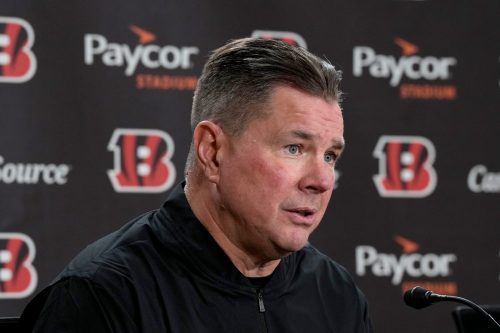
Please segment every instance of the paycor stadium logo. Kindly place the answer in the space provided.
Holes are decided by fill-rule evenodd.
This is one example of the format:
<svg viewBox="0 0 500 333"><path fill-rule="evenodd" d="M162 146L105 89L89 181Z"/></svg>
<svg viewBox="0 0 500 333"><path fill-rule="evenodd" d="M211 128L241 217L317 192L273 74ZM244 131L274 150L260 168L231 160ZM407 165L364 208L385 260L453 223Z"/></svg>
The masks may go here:
<svg viewBox="0 0 500 333"><path fill-rule="evenodd" d="M156 42L158 38L154 33L132 24L129 29L138 39L137 44L133 45L126 43L111 42L107 37L101 34L90 33L84 34L84 63L89 66L103 65L107 67L115 67L121 69L125 77L134 77L136 88L141 89L182 90L195 90L198 78L192 75L157 74L158 71L173 71L177 72L191 70L194 66L193 58L201 52L197 46L190 46L163 45Z"/></svg>
<svg viewBox="0 0 500 333"><path fill-rule="evenodd" d="M455 85L447 83L452 79L452 70L457 64L457 59L452 57L422 56L418 54L420 50L418 46L397 36L393 41L401 50L402 55L398 56L378 53L375 49L369 46L355 46L353 49L353 75L356 77L364 77L368 76L373 78L386 80L391 87L399 87L399 95L401 99L446 100L455 100L457 97L457 89Z"/></svg>
<svg viewBox="0 0 500 333"><path fill-rule="evenodd" d="M388 279L393 286L400 286L402 293L411 288L418 285L436 292L445 294L456 295L458 291L458 287L456 282L448 279L453 275L452 266L457 260L456 254L452 253L423 253L420 251L420 245L414 241L396 234L394 241L403 249L401 254L381 252L373 246L369 245L358 245L355 250L356 274L361 277L369 276Z"/></svg>

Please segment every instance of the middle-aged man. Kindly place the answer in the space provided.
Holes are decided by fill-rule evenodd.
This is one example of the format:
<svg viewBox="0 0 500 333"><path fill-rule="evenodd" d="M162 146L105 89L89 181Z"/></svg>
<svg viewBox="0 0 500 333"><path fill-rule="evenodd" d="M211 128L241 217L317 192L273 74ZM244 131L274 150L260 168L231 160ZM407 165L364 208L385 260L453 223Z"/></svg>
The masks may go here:
<svg viewBox="0 0 500 333"><path fill-rule="evenodd" d="M302 49L282 42L240 38L214 51L204 68L195 93L191 121L193 135L184 182L178 185L161 208L137 218L115 232L89 246L73 260L50 287L43 291L25 313L25 318L36 315L35 332L329 332L372 332L366 301L345 269L307 243L308 237L321 221L333 191L335 163L344 149L343 126L339 88L340 74L333 66Z"/></svg>

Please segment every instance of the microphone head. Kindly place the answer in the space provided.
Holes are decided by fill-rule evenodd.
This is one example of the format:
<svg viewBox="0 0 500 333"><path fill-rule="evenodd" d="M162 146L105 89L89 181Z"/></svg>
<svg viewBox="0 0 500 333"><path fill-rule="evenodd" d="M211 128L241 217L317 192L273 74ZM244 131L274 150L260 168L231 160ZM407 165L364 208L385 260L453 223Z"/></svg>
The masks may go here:
<svg viewBox="0 0 500 333"><path fill-rule="evenodd" d="M428 296L433 293L419 286L417 286L407 291L404 294L404 302L409 306L418 309L424 308L430 306L432 303Z"/></svg>

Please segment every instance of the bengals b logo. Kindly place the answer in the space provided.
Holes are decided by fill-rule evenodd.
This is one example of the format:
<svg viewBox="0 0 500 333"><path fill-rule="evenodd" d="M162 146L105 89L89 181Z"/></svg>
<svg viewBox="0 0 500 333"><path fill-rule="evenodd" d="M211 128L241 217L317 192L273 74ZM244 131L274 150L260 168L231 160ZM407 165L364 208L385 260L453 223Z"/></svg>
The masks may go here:
<svg viewBox="0 0 500 333"><path fill-rule="evenodd" d="M35 254L35 247L33 241L27 235L19 233L0 233L0 298L22 298L27 297L35 290L37 283L37 273L32 264Z"/></svg>
<svg viewBox="0 0 500 333"><path fill-rule="evenodd" d="M174 143L170 136L165 132L159 130L145 129L115 129L108 145L108 149L114 153L114 169L107 172L115 191L120 192L145 193L159 193L167 190L173 185L175 178L175 168L170 159L174 151Z"/></svg>
<svg viewBox="0 0 500 333"><path fill-rule="evenodd" d="M375 148L373 155L379 159L379 173L373 177L377 189L380 195L384 197L408 197L419 198L428 196L434 191L437 181L437 176L433 166L435 158L435 148L431 141L423 137L411 136L381 136Z"/></svg>
<svg viewBox="0 0 500 333"><path fill-rule="evenodd" d="M34 42L34 33L30 24L23 19L11 17L0 17L0 82L21 83L30 80L34 75L36 68L36 59L32 51L32 47Z"/></svg>
<svg viewBox="0 0 500 333"><path fill-rule="evenodd" d="M251 37L259 38L269 40L273 39L274 40L280 40L288 44L295 46L299 46L307 50L307 45L305 39L300 35L294 32L284 31L257 30L252 32Z"/></svg>

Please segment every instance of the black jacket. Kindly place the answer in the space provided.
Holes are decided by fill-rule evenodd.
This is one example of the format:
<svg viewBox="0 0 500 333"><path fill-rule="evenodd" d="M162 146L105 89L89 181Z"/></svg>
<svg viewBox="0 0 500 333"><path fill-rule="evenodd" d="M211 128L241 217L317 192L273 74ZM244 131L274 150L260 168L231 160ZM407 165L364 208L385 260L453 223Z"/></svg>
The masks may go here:
<svg viewBox="0 0 500 333"><path fill-rule="evenodd" d="M58 277L57 281L39 296L34 303L44 304L36 323L35 332L214 332L277 332L336 332L343 333L372 331L365 298L357 288L346 270L308 244L303 250L284 257L263 289L256 288L235 267L192 212L184 195L182 186L178 186L163 206L132 221L117 231L90 245L77 256ZM32 307L31 314L41 311Z"/></svg>

